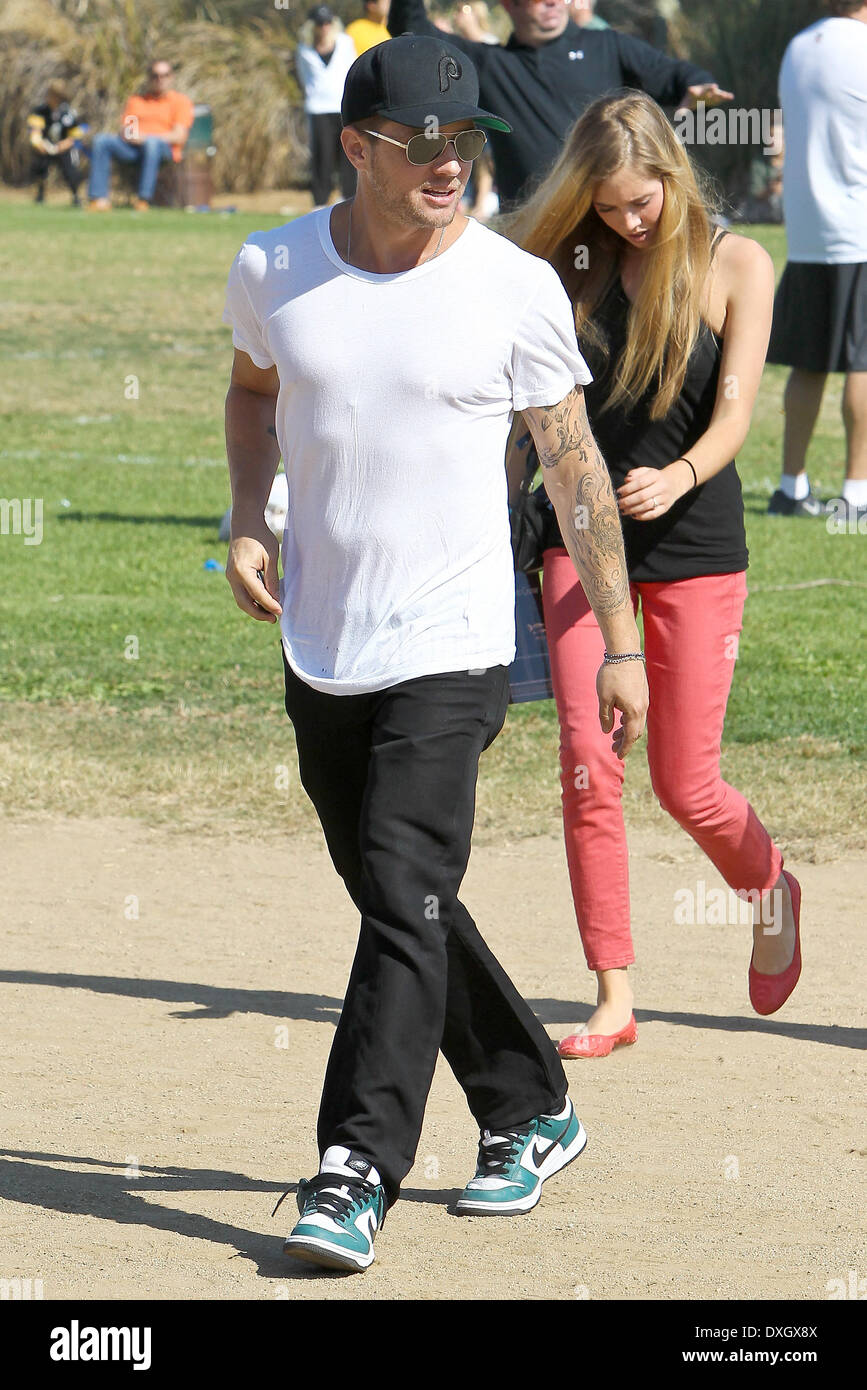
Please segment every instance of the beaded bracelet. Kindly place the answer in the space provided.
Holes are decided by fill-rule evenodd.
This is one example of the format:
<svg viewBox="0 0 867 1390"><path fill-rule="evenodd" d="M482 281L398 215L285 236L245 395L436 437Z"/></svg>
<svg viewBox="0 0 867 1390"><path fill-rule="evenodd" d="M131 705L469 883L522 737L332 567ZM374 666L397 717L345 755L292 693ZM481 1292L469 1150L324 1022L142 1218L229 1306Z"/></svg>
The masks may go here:
<svg viewBox="0 0 867 1390"><path fill-rule="evenodd" d="M694 481L694 487L698 486L697 474L694 466L690 459L684 456L682 456L676 461L685 461L692 470Z"/></svg>
<svg viewBox="0 0 867 1390"><path fill-rule="evenodd" d="M605 650L603 660L603 664L619 664L623 662L635 660L645 661L645 656L642 652L623 654L611 654Z"/></svg>

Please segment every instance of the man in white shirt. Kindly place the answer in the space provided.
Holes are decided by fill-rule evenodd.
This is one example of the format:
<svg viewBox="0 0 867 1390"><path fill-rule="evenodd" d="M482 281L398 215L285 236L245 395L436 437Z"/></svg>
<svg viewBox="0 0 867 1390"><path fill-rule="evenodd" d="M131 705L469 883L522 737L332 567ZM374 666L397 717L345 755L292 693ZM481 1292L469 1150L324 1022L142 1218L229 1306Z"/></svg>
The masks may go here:
<svg viewBox="0 0 867 1390"><path fill-rule="evenodd" d="M535 440L564 535L604 632L609 658L598 674L601 722L623 757L643 728L647 697L615 498L586 420L581 385L590 377L576 344L571 306L553 268L458 212L470 168L497 116L479 109L476 71L464 54L437 38L407 35L368 50L350 71L343 100L343 145L359 176L356 199L249 238L230 270L225 319L232 324L235 359L225 415L234 512L227 576L239 607L252 617L281 624L287 711L295 729L301 780L318 811L331 856L362 916L358 947L327 1070L318 1122L320 1173L298 1188L299 1220L284 1247L287 1254L334 1268L362 1270L373 1261L373 1238L413 1162L438 1049L446 1055L481 1129L478 1168L458 1202L458 1212L512 1214L535 1206L545 1180L578 1155L586 1142L554 1045L484 942L458 894L470 851L478 761L504 724L514 643L514 585L503 453L514 411L522 411ZM262 512L281 451L290 495L279 588L276 545Z"/></svg>
<svg viewBox="0 0 867 1390"><path fill-rule="evenodd" d="M334 15L327 5L319 4L307 15L313 26L313 39L311 44L299 43L296 52L296 74L304 95L304 105L308 120L311 166L311 189L315 208L329 203L336 171L343 199L351 197L355 190L355 172L344 154L340 141L340 105L346 76L357 55L355 44L350 36L337 28Z"/></svg>
<svg viewBox="0 0 867 1390"><path fill-rule="evenodd" d="M855 517L867 516L867 3L863 0L827 0L833 15L797 34L786 50L779 79L785 134L783 197L789 259L777 293L768 361L793 367L785 393L786 417L781 484L769 503L768 512L783 515L823 515L825 509L811 491L805 461L829 372L845 372L842 404L847 440L847 472L842 494L843 509Z"/></svg>

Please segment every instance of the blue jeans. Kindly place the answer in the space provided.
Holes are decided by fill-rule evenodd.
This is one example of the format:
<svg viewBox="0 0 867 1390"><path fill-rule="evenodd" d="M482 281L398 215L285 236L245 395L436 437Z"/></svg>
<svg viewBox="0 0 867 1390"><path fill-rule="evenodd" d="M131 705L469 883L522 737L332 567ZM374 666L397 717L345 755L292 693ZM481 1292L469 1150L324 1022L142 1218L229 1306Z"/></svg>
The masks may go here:
<svg viewBox="0 0 867 1390"><path fill-rule="evenodd" d="M93 139L90 157L89 199L108 198L112 158L128 164L140 163L138 197L147 202L152 201L161 162L172 157L171 145L158 137L146 137L140 145L132 145L117 134L98 134Z"/></svg>

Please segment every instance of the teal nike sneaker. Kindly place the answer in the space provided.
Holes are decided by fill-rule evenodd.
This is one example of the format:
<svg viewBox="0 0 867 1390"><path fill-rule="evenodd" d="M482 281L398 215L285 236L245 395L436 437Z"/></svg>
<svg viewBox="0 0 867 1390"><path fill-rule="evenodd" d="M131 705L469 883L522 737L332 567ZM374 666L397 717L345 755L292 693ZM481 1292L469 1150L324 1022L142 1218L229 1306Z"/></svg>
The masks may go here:
<svg viewBox="0 0 867 1390"><path fill-rule="evenodd" d="M560 1115L539 1115L525 1126L496 1132L482 1131L476 1174L467 1185L457 1203L457 1212L461 1214L506 1215L523 1213L532 1209L540 1200L542 1183L582 1153L587 1141L586 1133L568 1097Z"/></svg>
<svg viewBox="0 0 867 1390"><path fill-rule="evenodd" d="M385 1193L377 1170L359 1154L338 1145L326 1150L320 1171L314 1178L299 1182L297 1196L300 1218L282 1248L286 1255L328 1268L361 1273L374 1261L374 1238L385 1219Z"/></svg>

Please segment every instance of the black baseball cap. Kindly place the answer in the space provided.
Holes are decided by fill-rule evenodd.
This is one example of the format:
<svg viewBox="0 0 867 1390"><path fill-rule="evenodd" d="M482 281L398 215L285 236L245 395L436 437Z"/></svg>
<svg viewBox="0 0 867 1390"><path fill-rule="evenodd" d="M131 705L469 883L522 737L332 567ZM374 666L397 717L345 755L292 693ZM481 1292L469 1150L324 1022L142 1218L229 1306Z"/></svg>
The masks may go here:
<svg viewBox="0 0 867 1390"><path fill-rule="evenodd" d="M344 127L378 114L401 124L423 128L434 118L441 125L470 118L481 126L509 133L512 129L505 121L478 106L479 86L476 68L465 53L432 36L405 34L371 47L355 61L347 74L341 108Z"/></svg>
<svg viewBox="0 0 867 1390"><path fill-rule="evenodd" d="M333 22L335 16L327 5L321 4L315 7L309 12L308 17L316 25L325 25Z"/></svg>

